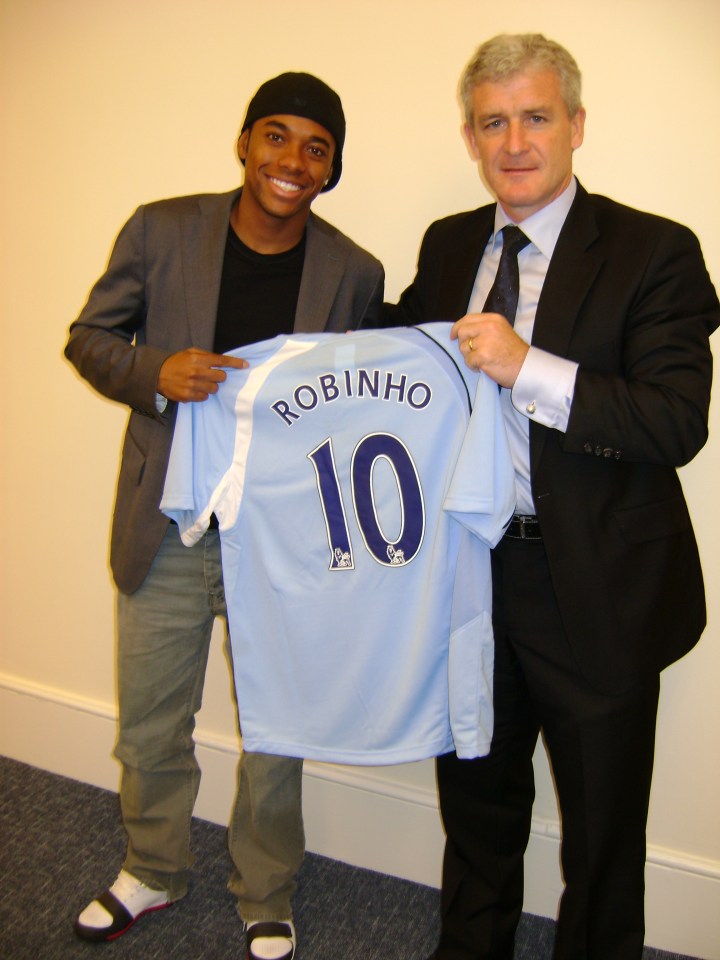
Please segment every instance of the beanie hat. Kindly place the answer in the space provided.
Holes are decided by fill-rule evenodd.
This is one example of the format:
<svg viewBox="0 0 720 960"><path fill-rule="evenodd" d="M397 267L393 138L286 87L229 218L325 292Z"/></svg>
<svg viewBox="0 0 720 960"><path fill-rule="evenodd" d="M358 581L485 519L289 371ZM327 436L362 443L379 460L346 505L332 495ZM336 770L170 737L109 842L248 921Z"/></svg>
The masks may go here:
<svg viewBox="0 0 720 960"><path fill-rule="evenodd" d="M330 191L339 181L342 170L342 152L345 136L346 125L340 97L321 80L307 73L293 73L287 72L262 84L249 104L241 134L256 121L271 115L284 114L306 118L319 124L331 133L335 142L335 151L330 179L320 192Z"/></svg>

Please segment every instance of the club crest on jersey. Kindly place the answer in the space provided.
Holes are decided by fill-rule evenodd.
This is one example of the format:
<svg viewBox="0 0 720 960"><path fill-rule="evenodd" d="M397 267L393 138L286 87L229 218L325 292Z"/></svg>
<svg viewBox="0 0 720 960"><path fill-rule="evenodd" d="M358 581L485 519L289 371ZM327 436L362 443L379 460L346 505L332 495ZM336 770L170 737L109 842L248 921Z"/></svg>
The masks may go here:
<svg viewBox="0 0 720 960"><path fill-rule="evenodd" d="M400 549L395 549L393 545L387 545L387 555L391 566L400 565L406 562L404 550Z"/></svg>
<svg viewBox="0 0 720 960"><path fill-rule="evenodd" d="M333 552L333 559L332 568L351 568L353 565L351 556L349 552L340 548L336 548Z"/></svg>
<svg viewBox="0 0 720 960"><path fill-rule="evenodd" d="M416 410L424 410L432 401L432 391L429 385L421 381L409 382L406 374L396 375L389 371L359 369L355 371L347 369L340 374L326 373L318 376L314 382L297 385L292 394L292 400L280 399L269 405L287 425L291 426L305 414L315 409L320 405L330 403L340 398L374 399L405 404Z"/></svg>

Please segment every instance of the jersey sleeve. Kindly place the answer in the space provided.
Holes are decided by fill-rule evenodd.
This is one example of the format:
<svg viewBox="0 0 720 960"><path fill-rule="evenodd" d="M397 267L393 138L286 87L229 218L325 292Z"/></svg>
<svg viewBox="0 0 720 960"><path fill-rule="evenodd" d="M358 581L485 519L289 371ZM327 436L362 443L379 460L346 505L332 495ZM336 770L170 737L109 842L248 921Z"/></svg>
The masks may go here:
<svg viewBox="0 0 720 960"><path fill-rule="evenodd" d="M500 403L498 387L490 378L482 374L477 378L473 408L443 508L465 527L491 547L496 545L513 513L516 499L514 473Z"/></svg>
<svg viewBox="0 0 720 960"><path fill-rule="evenodd" d="M236 406L238 397L248 379L248 371L226 368L226 380L220 385L216 394L210 395L206 401L179 405L163 495L159 508L178 524L182 541L189 547L197 542L207 529L213 512L221 518L230 479L238 432ZM230 351L231 356L252 356L253 350L245 347L243 351Z"/></svg>
<svg viewBox="0 0 720 960"><path fill-rule="evenodd" d="M227 390L221 390L204 402L184 404L179 406L163 495L159 508L177 523L182 541L187 546L191 546L198 541L208 527L212 513L219 508L224 486L223 479L232 460L232 441L235 431L223 426L227 419L227 402L230 378L222 385Z"/></svg>

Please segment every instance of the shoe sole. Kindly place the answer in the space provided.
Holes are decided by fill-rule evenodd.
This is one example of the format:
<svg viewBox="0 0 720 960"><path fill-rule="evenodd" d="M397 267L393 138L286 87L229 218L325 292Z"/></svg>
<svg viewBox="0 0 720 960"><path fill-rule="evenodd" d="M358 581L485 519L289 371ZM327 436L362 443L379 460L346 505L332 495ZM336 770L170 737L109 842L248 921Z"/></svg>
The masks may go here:
<svg viewBox="0 0 720 960"><path fill-rule="evenodd" d="M163 903L140 912L127 924L122 928L111 933L104 933L102 928L97 928L83 927L77 924L75 925L74 930L75 934L81 939L94 942L112 942L127 933L135 924L139 920L144 916L173 906L174 902Z"/></svg>

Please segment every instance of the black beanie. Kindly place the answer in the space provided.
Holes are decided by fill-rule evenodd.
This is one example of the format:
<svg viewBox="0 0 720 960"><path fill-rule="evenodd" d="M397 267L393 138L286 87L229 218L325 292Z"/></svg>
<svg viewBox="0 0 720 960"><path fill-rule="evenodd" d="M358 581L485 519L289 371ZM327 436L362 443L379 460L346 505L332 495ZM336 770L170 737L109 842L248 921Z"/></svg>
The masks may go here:
<svg viewBox="0 0 720 960"><path fill-rule="evenodd" d="M287 72L262 84L249 104L240 134L250 127L255 121L271 115L284 114L306 118L319 124L331 133L335 142L335 150L330 178L321 192L330 191L339 181L342 170L342 153L346 127L344 114L339 96L321 80L307 73L293 73Z"/></svg>

